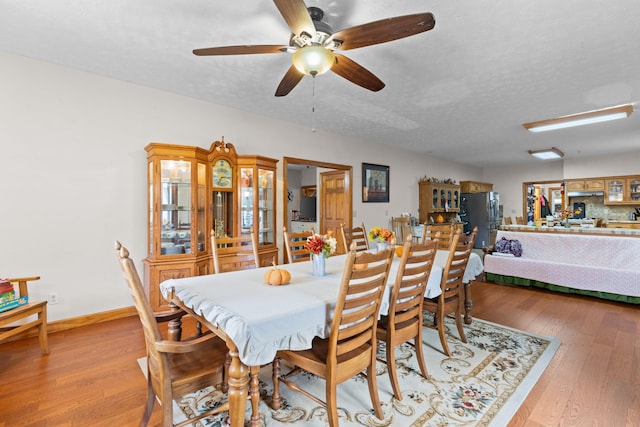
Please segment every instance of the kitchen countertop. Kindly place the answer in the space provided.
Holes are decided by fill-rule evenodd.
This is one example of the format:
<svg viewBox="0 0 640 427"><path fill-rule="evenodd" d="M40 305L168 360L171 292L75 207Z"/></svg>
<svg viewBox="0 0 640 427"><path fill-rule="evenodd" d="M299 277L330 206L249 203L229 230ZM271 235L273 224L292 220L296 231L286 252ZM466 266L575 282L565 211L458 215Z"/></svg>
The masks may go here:
<svg viewBox="0 0 640 427"><path fill-rule="evenodd" d="M576 227L567 228L563 227L540 227L524 225L504 225L500 226L500 230L530 232L548 233L571 234L598 234L596 235L627 236L640 237L640 229L622 228L611 228L612 222L609 222L607 228L599 228Z"/></svg>

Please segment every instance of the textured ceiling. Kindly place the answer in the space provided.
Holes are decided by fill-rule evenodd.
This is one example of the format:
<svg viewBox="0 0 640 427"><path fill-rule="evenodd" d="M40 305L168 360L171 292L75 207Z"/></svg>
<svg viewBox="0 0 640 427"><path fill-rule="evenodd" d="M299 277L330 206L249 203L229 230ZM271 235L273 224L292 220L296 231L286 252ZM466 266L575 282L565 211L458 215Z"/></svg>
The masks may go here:
<svg viewBox="0 0 640 427"><path fill-rule="evenodd" d="M249 44L288 44L289 30L272 1L247 0L232 2L205 0L0 0L0 50L310 126L482 167L535 161L526 151L556 146L566 153L566 158L637 151L640 144L640 112L636 111L629 119L542 134L530 134L520 124L640 100L640 2L636 0L495 0L487 3L475 0L439 1L401 0L355 1L306 0L307 6L320 6L334 31L388 17L430 11L436 18L435 29L406 39L342 52L384 80L386 87L378 93L369 92L332 73L305 79L286 97L274 98L275 89L290 65L290 54L197 57L191 53L194 48Z"/></svg>

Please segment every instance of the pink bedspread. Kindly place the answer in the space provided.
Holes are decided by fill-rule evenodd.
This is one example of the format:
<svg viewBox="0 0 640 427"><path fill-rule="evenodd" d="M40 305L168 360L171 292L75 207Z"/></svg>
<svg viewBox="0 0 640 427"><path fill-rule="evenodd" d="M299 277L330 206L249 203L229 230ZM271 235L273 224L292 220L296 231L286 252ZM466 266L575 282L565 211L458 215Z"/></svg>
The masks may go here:
<svg viewBox="0 0 640 427"><path fill-rule="evenodd" d="M578 289L607 292L631 296L640 296L640 238L633 237L519 232L501 231L497 233L497 238L518 239L522 245L523 253L520 258L487 255L484 260L484 271L490 273L525 278Z"/></svg>

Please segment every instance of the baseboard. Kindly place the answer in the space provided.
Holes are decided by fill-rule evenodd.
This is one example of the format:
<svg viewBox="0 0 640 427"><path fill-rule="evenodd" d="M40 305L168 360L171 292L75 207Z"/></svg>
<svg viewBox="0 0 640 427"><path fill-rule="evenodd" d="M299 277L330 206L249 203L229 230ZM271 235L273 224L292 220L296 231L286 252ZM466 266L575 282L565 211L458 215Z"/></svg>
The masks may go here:
<svg viewBox="0 0 640 427"><path fill-rule="evenodd" d="M103 322L127 317L137 315L135 307L131 306L122 308L70 318L47 322L47 330L49 334L80 327L87 326ZM6 342L30 337L34 337L38 335L37 329L33 328L33 329L26 331L22 334L18 334L7 339Z"/></svg>

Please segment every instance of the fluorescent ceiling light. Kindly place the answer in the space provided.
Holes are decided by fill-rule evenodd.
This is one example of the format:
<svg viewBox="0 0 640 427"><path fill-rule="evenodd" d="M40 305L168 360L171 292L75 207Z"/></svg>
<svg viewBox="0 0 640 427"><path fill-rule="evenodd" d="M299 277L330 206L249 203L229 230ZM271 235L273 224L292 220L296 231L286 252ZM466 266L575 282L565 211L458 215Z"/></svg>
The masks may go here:
<svg viewBox="0 0 640 427"><path fill-rule="evenodd" d="M564 153L558 149L553 147L549 149L547 149L534 151L530 150L527 152L531 155L537 158L545 160L552 159L558 159L563 157Z"/></svg>
<svg viewBox="0 0 640 427"><path fill-rule="evenodd" d="M598 110L581 113L529 123L522 124L529 132L540 132L553 130L601 122L625 118L629 117L633 111L633 104L627 104L625 105Z"/></svg>

